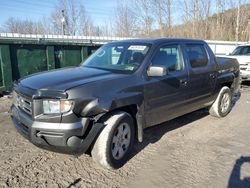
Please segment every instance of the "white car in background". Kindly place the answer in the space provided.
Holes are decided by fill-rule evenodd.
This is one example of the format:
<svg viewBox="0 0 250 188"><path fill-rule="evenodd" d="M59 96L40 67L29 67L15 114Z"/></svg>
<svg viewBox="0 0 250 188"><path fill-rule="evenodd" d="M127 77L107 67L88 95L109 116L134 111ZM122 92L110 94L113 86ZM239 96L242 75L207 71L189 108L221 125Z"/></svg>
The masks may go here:
<svg viewBox="0 0 250 188"><path fill-rule="evenodd" d="M241 78L243 81L246 80L250 81L250 44L244 44L246 45L241 45L235 48L235 50L226 57L229 57L237 59L240 65Z"/></svg>

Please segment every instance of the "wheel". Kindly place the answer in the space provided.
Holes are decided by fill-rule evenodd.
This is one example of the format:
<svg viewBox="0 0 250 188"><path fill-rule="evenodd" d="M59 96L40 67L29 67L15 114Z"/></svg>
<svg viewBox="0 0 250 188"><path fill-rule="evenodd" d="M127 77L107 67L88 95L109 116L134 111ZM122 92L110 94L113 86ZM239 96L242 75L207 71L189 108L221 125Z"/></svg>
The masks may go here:
<svg viewBox="0 0 250 188"><path fill-rule="evenodd" d="M232 95L231 91L228 87L224 86L220 91L219 94L216 99L212 106L210 107L209 111L210 115L221 118L221 117L225 117L230 111L231 109Z"/></svg>
<svg viewBox="0 0 250 188"><path fill-rule="evenodd" d="M130 114L123 112L118 112L111 115L104 123L105 127L100 134L95 143L91 152L94 161L106 168L111 169L115 168L119 168L124 165L127 160L128 160L129 154L134 142L135 132L134 121Z"/></svg>

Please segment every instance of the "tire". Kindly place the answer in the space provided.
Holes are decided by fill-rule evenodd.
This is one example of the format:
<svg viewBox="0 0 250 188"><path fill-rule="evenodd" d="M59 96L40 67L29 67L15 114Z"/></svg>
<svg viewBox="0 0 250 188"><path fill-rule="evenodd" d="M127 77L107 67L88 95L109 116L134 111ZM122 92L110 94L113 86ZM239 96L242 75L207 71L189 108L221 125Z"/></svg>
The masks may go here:
<svg viewBox="0 0 250 188"><path fill-rule="evenodd" d="M215 101L211 107L210 107L209 111L210 115L221 118L226 116L231 110L232 97L232 93L230 89L228 87L224 86L220 91Z"/></svg>
<svg viewBox="0 0 250 188"><path fill-rule="evenodd" d="M123 112L116 112L111 115L104 123L105 127L100 134L95 143L91 152L94 161L105 168L110 169L115 169L119 168L124 165L127 160L128 160L129 154L133 146L134 141L135 137L135 132L134 121L130 114Z"/></svg>

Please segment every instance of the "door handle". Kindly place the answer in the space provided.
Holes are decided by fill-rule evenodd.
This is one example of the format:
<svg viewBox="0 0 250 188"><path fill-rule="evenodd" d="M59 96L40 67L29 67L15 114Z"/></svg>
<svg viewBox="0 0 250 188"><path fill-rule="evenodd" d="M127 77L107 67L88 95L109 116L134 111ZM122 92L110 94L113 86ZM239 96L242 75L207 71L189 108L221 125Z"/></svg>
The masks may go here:
<svg viewBox="0 0 250 188"><path fill-rule="evenodd" d="M210 75L209 73L210 78L215 79L216 78L215 74L211 73Z"/></svg>
<svg viewBox="0 0 250 188"><path fill-rule="evenodd" d="M180 82L181 85L187 86L187 80L185 79L181 79Z"/></svg>

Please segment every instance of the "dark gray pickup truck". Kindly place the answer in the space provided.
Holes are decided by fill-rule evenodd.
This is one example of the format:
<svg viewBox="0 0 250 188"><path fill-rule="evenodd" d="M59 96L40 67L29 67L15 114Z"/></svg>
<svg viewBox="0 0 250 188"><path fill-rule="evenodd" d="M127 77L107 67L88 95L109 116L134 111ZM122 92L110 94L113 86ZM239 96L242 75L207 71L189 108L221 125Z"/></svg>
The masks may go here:
<svg viewBox="0 0 250 188"><path fill-rule="evenodd" d="M208 108L211 115L219 117L223 117L230 113L232 97L239 87L239 65L236 60L228 58L216 58L207 44L203 40L181 39L136 39L109 43L103 46L78 67L61 69L33 75L22 79L14 85L13 104L11 108L11 117L18 131L35 145L47 149L74 154L90 151L94 160L106 168L118 168L124 164L129 156L129 152L133 146L136 138L139 142L143 142L143 129L161 123L201 108Z"/></svg>

